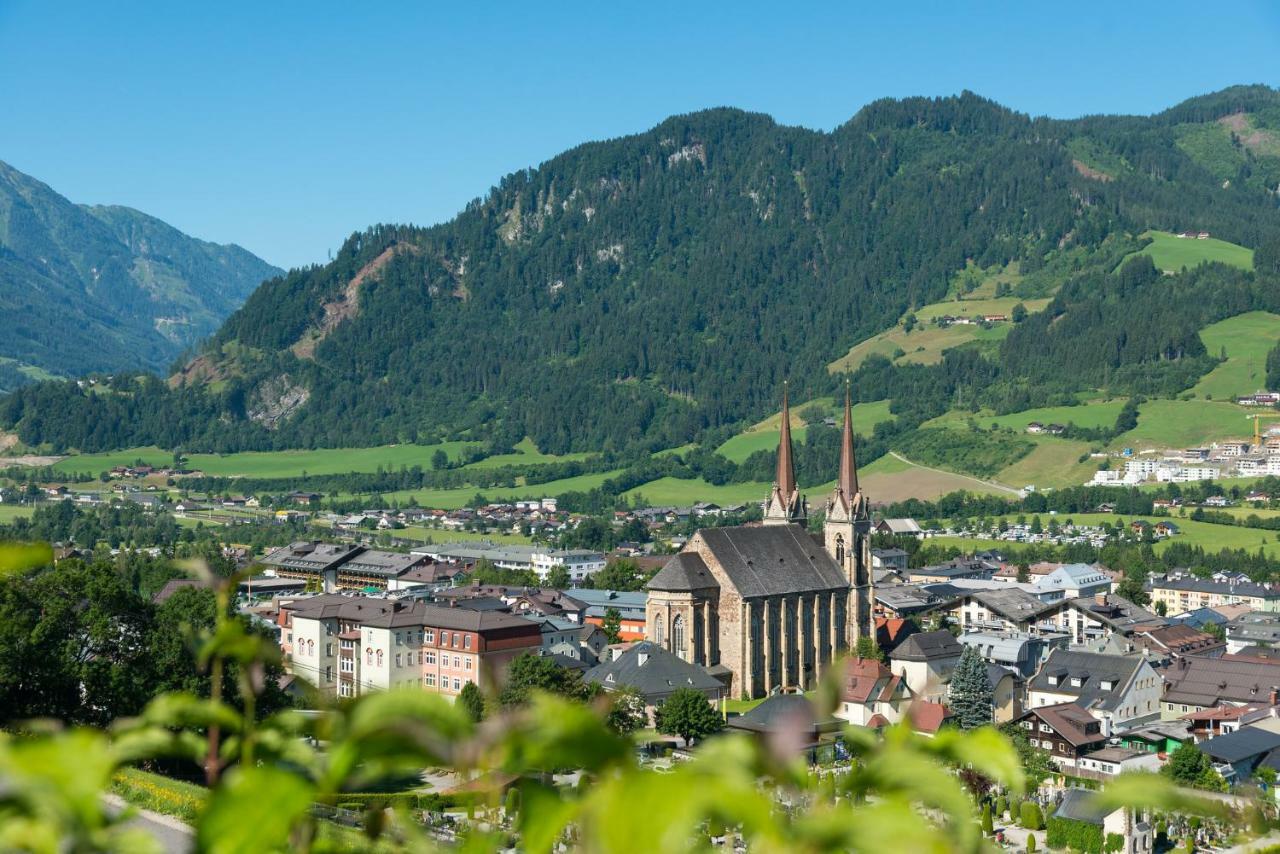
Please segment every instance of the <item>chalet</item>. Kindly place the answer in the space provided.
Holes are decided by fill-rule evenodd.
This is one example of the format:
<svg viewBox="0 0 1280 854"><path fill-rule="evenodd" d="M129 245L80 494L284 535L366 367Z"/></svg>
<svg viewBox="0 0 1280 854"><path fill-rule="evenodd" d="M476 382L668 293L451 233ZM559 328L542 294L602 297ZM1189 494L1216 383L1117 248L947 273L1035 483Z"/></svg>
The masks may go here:
<svg viewBox="0 0 1280 854"><path fill-rule="evenodd" d="M1180 528L1176 523L1166 520L1162 520L1154 526L1155 533L1161 537L1177 536L1180 532Z"/></svg>
<svg viewBox="0 0 1280 854"><path fill-rule="evenodd" d="M1066 427L1063 425L1055 423L1051 423L1044 426L1044 432L1053 435L1063 435L1066 431Z"/></svg>
<svg viewBox="0 0 1280 854"><path fill-rule="evenodd" d="M1030 434L1040 434L1045 431L1045 427L1043 423L1036 421L1032 421L1026 427L1026 432Z"/></svg>
<svg viewBox="0 0 1280 854"><path fill-rule="evenodd" d="M1047 752L1054 763L1064 771L1074 771L1078 766L1079 760L1088 752L1105 746L1108 737L1102 732L1102 723L1096 719L1086 710L1070 702L1030 709L1016 721L1025 731L1032 746Z"/></svg>
<svg viewBox="0 0 1280 854"><path fill-rule="evenodd" d="M286 500L297 505L308 505L312 503L320 501L324 496L320 493L304 491L295 491L290 493L286 496Z"/></svg>

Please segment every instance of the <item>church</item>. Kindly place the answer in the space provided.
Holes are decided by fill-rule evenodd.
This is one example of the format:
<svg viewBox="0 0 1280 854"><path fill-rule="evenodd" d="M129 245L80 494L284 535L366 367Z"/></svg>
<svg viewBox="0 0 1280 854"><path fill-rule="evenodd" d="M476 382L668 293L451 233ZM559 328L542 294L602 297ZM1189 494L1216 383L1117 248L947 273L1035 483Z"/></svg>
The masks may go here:
<svg viewBox="0 0 1280 854"><path fill-rule="evenodd" d="M702 529L647 584L646 618L648 638L686 661L702 666L728 683L730 697L757 698L778 689L811 689L837 655L873 631L870 556L871 524L867 500L859 488L849 396L846 391L840 458L835 488L826 500L822 533L808 531L808 503L798 490L794 468L789 410L785 390L775 482L767 499L762 524Z"/></svg>

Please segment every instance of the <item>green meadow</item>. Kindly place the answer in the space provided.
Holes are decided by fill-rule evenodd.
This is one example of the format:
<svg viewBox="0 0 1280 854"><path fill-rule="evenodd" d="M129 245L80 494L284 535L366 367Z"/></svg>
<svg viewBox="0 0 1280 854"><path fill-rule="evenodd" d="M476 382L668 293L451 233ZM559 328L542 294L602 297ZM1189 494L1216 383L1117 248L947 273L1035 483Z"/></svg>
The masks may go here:
<svg viewBox="0 0 1280 854"><path fill-rule="evenodd" d="M1185 267L1192 268L1206 262L1219 262L1249 270L1253 270L1253 253L1251 249L1211 237L1206 239L1180 238L1173 233L1161 231L1150 231L1141 236L1152 238L1153 242L1138 253L1149 255L1158 269L1169 271L1178 271Z"/></svg>
<svg viewBox="0 0 1280 854"><path fill-rule="evenodd" d="M1269 312L1255 311L1232 317L1206 327L1201 333L1201 338L1209 354L1217 358L1224 350L1228 359L1208 373L1191 391L1198 397L1226 400L1266 389L1266 355L1280 340L1280 316Z"/></svg>
<svg viewBox="0 0 1280 854"><path fill-rule="evenodd" d="M780 417L775 417L762 423L769 426L756 425L724 442L716 451L733 462L740 463L757 451L776 451L780 436ZM860 403L851 408L855 431L861 435L870 435L876 424L893 418L889 411L889 401L879 401L868 403ZM806 428L800 421L798 414L811 404L805 404L792 408L792 434L794 442L803 442L806 434ZM821 405L829 405L829 401L817 402Z"/></svg>

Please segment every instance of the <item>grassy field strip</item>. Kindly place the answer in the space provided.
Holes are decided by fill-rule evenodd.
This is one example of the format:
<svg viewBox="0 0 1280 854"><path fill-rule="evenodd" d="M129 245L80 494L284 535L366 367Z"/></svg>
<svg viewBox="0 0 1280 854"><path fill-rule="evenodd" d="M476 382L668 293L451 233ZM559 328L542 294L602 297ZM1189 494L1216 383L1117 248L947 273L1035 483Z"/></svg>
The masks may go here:
<svg viewBox="0 0 1280 854"><path fill-rule="evenodd" d="M451 488L422 488L380 493L385 500L403 505L411 500L416 500L419 506L450 510L467 506L473 497L479 493L491 500L510 500L520 498L537 498L556 495L573 491L589 491L598 487L611 478L618 476L622 469L587 474L525 486L479 488L474 486ZM339 494L338 498L352 498L350 494Z"/></svg>
<svg viewBox="0 0 1280 854"><path fill-rule="evenodd" d="M688 480L671 477L664 477L636 487L624 493L623 497L630 501L641 495L651 505L688 506L699 501L711 501L722 505L763 501L767 496L772 484L752 482L714 486L701 479Z"/></svg>
<svg viewBox="0 0 1280 854"><path fill-rule="evenodd" d="M1191 391L1198 397L1226 400L1266 389L1266 355L1280 340L1280 315L1259 311L1254 311L1232 317L1207 327L1199 333L1209 355L1216 357L1225 350L1228 359L1208 373Z"/></svg>
<svg viewBox="0 0 1280 854"><path fill-rule="evenodd" d="M546 454L539 451L531 440L527 438L516 445L513 453L492 456L468 465L464 469L496 468L509 465L528 465L582 460L592 455L588 453L572 453L559 456Z"/></svg>
<svg viewBox="0 0 1280 854"><path fill-rule="evenodd" d="M1121 435L1112 441L1111 448L1157 449L1182 448L1205 445L1228 439L1242 439L1252 435L1252 423L1246 419L1247 410L1233 403L1199 400L1173 400L1155 399L1140 405L1138 426L1133 430Z"/></svg>

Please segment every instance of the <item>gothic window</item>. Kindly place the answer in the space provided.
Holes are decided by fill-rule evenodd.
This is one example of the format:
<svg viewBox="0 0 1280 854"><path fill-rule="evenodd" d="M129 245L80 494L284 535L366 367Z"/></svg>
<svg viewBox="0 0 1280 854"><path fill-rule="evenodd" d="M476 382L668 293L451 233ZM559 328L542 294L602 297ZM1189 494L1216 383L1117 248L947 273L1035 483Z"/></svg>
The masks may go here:
<svg viewBox="0 0 1280 854"><path fill-rule="evenodd" d="M684 656L685 648L685 627L682 615L677 615L674 619L672 625L672 640L673 650L677 655Z"/></svg>
<svg viewBox="0 0 1280 854"><path fill-rule="evenodd" d="M845 542L842 534L838 534L836 538L835 559L837 563L843 563L845 559L845 553L846 551Z"/></svg>
<svg viewBox="0 0 1280 854"><path fill-rule="evenodd" d="M655 622L655 642L661 647L664 643L664 627L662 618L659 614Z"/></svg>

